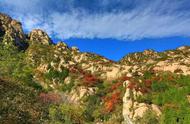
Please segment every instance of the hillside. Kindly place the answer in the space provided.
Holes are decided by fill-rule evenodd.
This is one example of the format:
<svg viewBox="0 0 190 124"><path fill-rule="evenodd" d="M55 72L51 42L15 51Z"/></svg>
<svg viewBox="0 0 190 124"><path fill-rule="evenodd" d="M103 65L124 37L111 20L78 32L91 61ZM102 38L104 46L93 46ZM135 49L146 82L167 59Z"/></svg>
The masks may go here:
<svg viewBox="0 0 190 124"><path fill-rule="evenodd" d="M24 34L21 23L4 14L0 13L0 89L1 95L0 104L0 123L11 124L41 123L54 124L122 124L182 124L186 124L190 123L190 53L190 47L184 46L176 49L163 52L158 52L151 50L146 50L143 52L129 54L118 62L114 62L99 55L81 52L77 47L69 47L62 40L55 45L45 31L39 29L35 29L28 34Z"/></svg>

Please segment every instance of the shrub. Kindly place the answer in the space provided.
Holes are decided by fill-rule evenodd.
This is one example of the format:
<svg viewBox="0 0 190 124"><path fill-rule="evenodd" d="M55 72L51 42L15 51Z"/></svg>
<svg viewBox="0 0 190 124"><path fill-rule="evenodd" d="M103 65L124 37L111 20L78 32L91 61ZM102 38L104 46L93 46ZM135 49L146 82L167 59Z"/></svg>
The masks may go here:
<svg viewBox="0 0 190 124"><path fill-rule="evenodd" d="M137 88L137 87L136 83L130 82L127 87L128 88L132 90L132 89Z"/></svg>
<svg viewBox="0 0 190 124"><path fill-rule="evenodd" d="M61 104L59 105L52 105L49 109L49 111L50 123L63 124L63 123L66 124L83 124L84 122L83 113L83 109L80 107L75 105Z"/></svg>
<svg viewBox="0 0 190 124"><path fill-rule="evenodd" d="M109 113L110 112L114 109L115 105L118 104L121 99L120 98L121 93L120 92L116 92L112 94L111 97L106 98L105 101L105 111Z"/></svg>
<svg viewBox="0 0 190 124"><path fill-rule="evenodd" d="M179 87L183 86L187 86L190 87L190 76L188 74L187 76L183 75L179 75L179 76L176 80L176 82Z"/></svg>
<svg viewBox="0 0 190 124"><path fill-rule="evenodd" d="M162 92L168 89L168 85L166 83L162 82L153 82L151 86L152 90L155 92Z"/></svg>
<svg viewBox="0 0 190 124"><path fill-rule="evenodd" d="M44 123L48 118L47 114L48 112L48 108L45 104L41 103L38 99L38 91L37 91L34 89L27 86L24 86L20 84L17 82L12 82L0 79L0 107L0 123L3 124L33 124Z"/></svg>
<svg viewBox="0 0 190 124"><path fill-rule="evenodd" d="M142 118L139 118L137 121L137 123L142 124L159 124L159 119L154 112L153 112L149 110L147 110Z"/></svg>
<svg viewBox="0 0 190 124"><path fill-rule="evenodd" d="M75 85L73 80L70 80L72 81L67 84L63 83L62 87L61 85L61 90L64 91L69 91L70 92Z"/></svg>
<svg viewBox="0 0 190 124"><path fill-rule="evenodd" d="M152 81L147 79L147 80L144 81L144 83L145 87L146 87L150 88L152 84Z"/></svg>
<svg viewBox="0 0 190 124"><path fill-rule="evenodd" d="M164 111L161 117L161 123L164 124L189 124L190 122L190 111L189 107L185 107L185 106L177 110L170 108L168 108L164 109Z"/></svg>
<svg viewBox="0 0 190 124"><path fill-rule="evenodd" d="M89 122L94 122L94 120L101 117L101 113L100 104L101 100L99 95L98 97L98 94L94 94L96 95L91 95L87 97L84 101L86 102L85 106L84 115L86 121Z"/></svg>
<svg viewBox="0 0 190 124"><path fill-rule="evenodd" d="M143 103L152 104L152 94L146 94L142 95L141 97L141 95L136 98L138 99L136 99L139 103Z"/></svg>
<svg viewBox="0 0 190 124"><path fill-rule="evenodd" d="M69 71L67 69L63 69L61 72L53 69L50 69L49 72L45 73L45 78L50 79L48 80L57 79L55 78L60 79L61 82L63 82L65 78L69 75Z"/></svg>
<svg viewBox="0 0 190 124"><path fill-rule="evenodd" d="M153 75L152 72L148 71L145 71L144 74L144 78L146 79L150 79L152 76Z"/></svg>
<svg viewBox="0 0 190 124"><path fill-rule="evenodd" d="M31 81L27 83L27 85L36 89L37 90L43 90L43 88L40 84L33 81Z"/></svg>
<svg viewBox="0 0 190 124"><path fill-rule="evenodd" d="M93 75L89 74L85 74L83 78L83 82L85 86L94 86L99 82L98 78Z"/></svg>
<svg viewBox="0 0 190 124"><path fill-rule="evenodd" d="M123 76L125 77L121 77L122 82L123 81L130 80L131 78L127 76Z"/></svg>
<svg viewBox="0 0 190 124"><path fill-rule="evenodd" d="M33 77L32 75L33 73L33 67L27 63L26 58L25 60L26 56L25 53L23 51L19 51L17 48L13 47L7 47L3 45L0 42L0 57L1 55L0 62L0 76L4 78L8 78L17 82L24 83L22 84L30 85L33 80L32 81Z"/></svg>
<svg viewBox="0 0 190 124"><path fill-rule="evenodd" d="M112 91L117 89L121 86L122 86L123 83L121 82L120 82L113 84L111 87L111 89Z"/></svg>
<svg viewBox="0 0 190 124"><path fill-rule="evenodd" d="M53 60L54 56L53 57L54 53L53 48L51 45L47 45L38 43L34 43L32 41L28 48L26 52L28 58L33 58L32 59L33 60L29 62L32 63L33 66L37 67L42 63L49 63ZM32 60L30 59L28 59L30 60Z"/></svg>

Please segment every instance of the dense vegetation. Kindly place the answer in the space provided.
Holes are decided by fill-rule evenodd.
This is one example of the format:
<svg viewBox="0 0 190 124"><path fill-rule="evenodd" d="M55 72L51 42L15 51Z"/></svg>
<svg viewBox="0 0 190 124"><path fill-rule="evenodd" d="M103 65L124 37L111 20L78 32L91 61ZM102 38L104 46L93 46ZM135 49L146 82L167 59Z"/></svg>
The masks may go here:
<svg viewBox="0 0 190 124"><path fill-rule="evenodd" d="M6 79L0 79L0 107L0 123L3 124L18 124L35 123L41 123L46 122L46 121L48 118L48 108L46 104L41 103L38 97L38 91L37 91L30 87L24 86Z"/></svg>
<svg viewBox="0 0 190 124"><path fill-rule="evenodd" d="M156 74L148 72L145 72L145 73L144 77L140 77L140 79L145 83L141 84L137 82L138 88L139 86L143 92L144 90L144 95L138 98L138 102L144 102L148 104L154 104L159 105L162 111L162 114L159 120L159 123L164 124L179 124L177 123L183 124L190 123L190 102L188 98L190 94L190 76L178 75L170 72L158 73ZM147 116L148 119L151 116Z"/></svg>
<svg viewBox="0 0 190 124"><path fill-rule="evenodd" d="M63 69L61 72L50 68L48 72L44 73L42 76L50 85L53 79L59 79L61 82L59 90L63 92L70 92L75 85L81 85L91 87L98 87L98 91L95 94L84 97L83 100L84 104L79 106L66 103L59 95L55 93L51 93L52 90L46 89L33 79L34 73L36 73L36 65L34 65L27 59L27 55L29 51L21 51L17 48L13 46L7 46L0 44L1 49L0 50L0 71L0 90L1 98L0 102L1 106L0 112L1 122L4 123L55 123L92 123L96 121L108 121L118 123L122 122L122 116L120 116L122 111L122 101L121 101L123 92L122 91L122 83L113 82L103 82L95 76L88 73L83 72L84 77L80 80L81 84L76 84L72 81L68 84L64 84L65 78L70 75L71 77L76 78L82 74L70 73L68 69ZM39 58L46 57L46 55L37 53L36 54ZM43 51L44 47L40 47L38 44L38 50L34 50L36 52L40 50ZM39 64L39 59L36 58L35 64ZM32 45L29 50L33 50ZM48 62L48 57L44 59Z"/></svg>

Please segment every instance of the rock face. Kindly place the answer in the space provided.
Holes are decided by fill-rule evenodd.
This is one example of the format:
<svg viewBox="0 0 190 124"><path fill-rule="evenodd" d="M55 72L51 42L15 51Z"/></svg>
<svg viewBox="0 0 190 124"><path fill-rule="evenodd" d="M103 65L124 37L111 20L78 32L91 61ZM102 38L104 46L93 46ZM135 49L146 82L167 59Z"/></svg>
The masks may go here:
<svg viewBox="0 0 190 124"><path fill-rule="evenodd" d="M53 43L52 42L47 33L39 29L34 29L33 31L29 33L29 40L33 42L37 42L43 44L49 45Z"/></svg>
<svg viewBox="0 0 190 124"><path fill-rule="evenodd" d="M26 39L24 34L23 31L21 23L4 14L0 13L0 37L2 37L4 43L7 44L13 44L21 47L24 46L23 43L25 40Z"/></svg>
<svg viewBox="0 0 190 124"><path fill-rule="evenodd" d="M156 113L157 116L160 116L161 114L161 112L158 106L153 104L149 105L151 104L141 103L137 102L136 99L137 97L142 95L142 93L140 92L138 92L134 90L129 89L128 87L131 82L129 81L125 81L124 84L125 87L127 87L125 93L123 97L123 110L124 124L131 124L137 120L138 118L142 118L145 114L146 112L150 110L151 111L155 113Z"/></svg>

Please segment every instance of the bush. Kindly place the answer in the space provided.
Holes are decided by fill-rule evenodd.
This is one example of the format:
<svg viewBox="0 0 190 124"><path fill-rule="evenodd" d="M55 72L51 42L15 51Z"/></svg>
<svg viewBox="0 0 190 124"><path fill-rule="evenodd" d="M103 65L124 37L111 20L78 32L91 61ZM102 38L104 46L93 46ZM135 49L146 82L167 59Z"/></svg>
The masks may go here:
<svg viewBox="0 0 190 124"><path fill-rule="evenodd" d="M28 58L33 58L32 59L33 60L29 62L32 63L33 66L37 67L42 63L50 63L53 59L54 57L53 56L54 50L53 52L53 47L51 45L47 45L38 43L31 43L28 48L26 52ZM32 60L30 59L28 59L30 60Z"/></svg>
<svg viewBox="0 0 190 124"><path fill-rule="evenodd" d="M63 83L63 86L62 84L61 89L64 93L66 91L70 92L75 85L73 80L71 78L71 82L67 83L69 84Z"/></svg>
<svg viewBox="0 0 190 124"><path fill-rule="evenodd" d="M118 103L120 102L121 98L120 99L121 92L116 92L112 94L111 97L106 98L105 101L105 111L109 113L109 112L113 111L113 110Z"/></svg>
<svg viewBox="0 0 190 124"><path fill-rule="evenodd" d="M152 90L152 91L157 92L162 92L168 89L168 85L166 83L162 82L153 82L151 86Z"/></svg>
<svg viewBox="0 0 190 124"><path fill-rule="evenodd" d="M147 71L145 72L144 73L144 78L146 79L150 79L152 76L153 75L152 72L148 71Z"/></svg>
<svg viewBox="0 0 190 124"><path fill-rule="evenodd" d="M19 82L23 84L30 85L34 84L33 83L33 70L32 66L29 65L26 60L26 56L24 52L23 51L19 51L17 48L13 47L7 47L1 44L0 45L0 57L1 55L0 62L0 77L5 78L7 78L11 80L15 80L15 82Z"/></svg>
<svg viewBox="0 0 190 124"><path fill-rule="evenodd" d="M85 74L83 78L83 82L85 86L94 86L98 84L100 82L98 78L95 76L91 74Z"/></svg>
<svg viewBox="0 0 190 124"><path fill-rule="evenodd" d="M155 115L157 114L149 110L147 110L143 117L138 119L137 122L140 124L159 124L159 118Z"/></svg>
<svg viewBox="0 0 190 124"><path fill-rule="evenodd" d="M62 82L63 82L65 78L69 75L69 71L67 69L63 69L61 72L53 69L50 69L49 72L45 73L45 78L47 78L49 80L58 79Z"/></svg>
<svg viewBox="0 0 190 124"><path fill-rule="evenodd" d="M49 109L49 113L50 123L61 124L83 124L84 122L83 113L83 109L80 107L75 105L61 104L59 105L52 105Z"/></svg>
<svg viewBox="0 0 190 124"><path fill-rule="evenodd" d="M176 82L179 87L186 86L190 87L190 76L188 74L187 76L183 75L179 75L179 76L176 80Z"/></svg>
<svg viewBox="0 0 190 124"><path fill-rule="evenodd" d="M152 94L145 94L143 95L141 97L141 95L137 97L136 101L137 99L137 102L142 103L152 104Z"/></svg>
<svg viewBox="0 0 190 124"><path fill-rule="evenodd" d="M96 93L95 95L91 95L87 97L84 101L86 102L84 114L85 120L88 122L93 122L95 119L100 117L101 116L100 109L98 109L100 106L101 99L100 98Z"/></svg>
<svg viewBox="0 0 190 124"><path fill-rule="evenodd" d="M44 104L43 104L39 101L38 100L38 91L37 91L34 89L26 86L20 85L20 84L16 82L12 82L0 79L0 123L3 124L35 124L42 123L48 119L47 112L48 114L48 107Z"/></svg>
<svg viewBox="0 0 190 124"><path fill-rule="evenodd" d="M161 117L161 124L189 124L190 122L190 111L189 107L184 107L186 106L179 108L181 109L176 110L172 108L166 108L163 113Z"/></svg>

